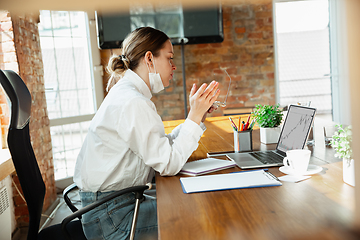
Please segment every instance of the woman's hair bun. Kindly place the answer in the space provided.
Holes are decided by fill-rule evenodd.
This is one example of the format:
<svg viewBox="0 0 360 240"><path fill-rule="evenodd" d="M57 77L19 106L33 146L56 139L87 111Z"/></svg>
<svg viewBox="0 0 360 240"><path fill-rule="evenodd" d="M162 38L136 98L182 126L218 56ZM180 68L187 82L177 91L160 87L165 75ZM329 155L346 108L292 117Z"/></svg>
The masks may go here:
<svg viewBox="0 0 360 240"><path fill-rule="evenodd" d="M108 64L106 68L106 71L110 74L110 78L107 85L107 91L109 91L112 86L114 86L124 73L128 68L129 70L129 64L130 64L127 58L123 55L113 55L110 59Z"/></svg>

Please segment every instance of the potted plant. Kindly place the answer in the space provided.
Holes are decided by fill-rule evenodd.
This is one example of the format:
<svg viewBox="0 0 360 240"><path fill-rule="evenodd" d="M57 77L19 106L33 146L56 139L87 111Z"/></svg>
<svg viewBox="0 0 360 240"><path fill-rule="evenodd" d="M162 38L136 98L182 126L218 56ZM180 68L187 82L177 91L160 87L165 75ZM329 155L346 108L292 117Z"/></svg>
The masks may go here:
<svg viewBox="0 0 360 240"><path fill-rule="evenodd" d="M275 105L276 106L270 105L263 105L257 104L259 105L256 105L254 110L252 114L254 118L260 127L260 140L261 142L266 144L277 143L280 133L281 129L280 128L281 120L282 122L283 113L281 109L279 109L279 104Z"/></svg>
<svg viewBox="0 0 360 240"><path fill-rule="evenodd" d="M351 145L352 141L352 135L351 126L348 126L344 128L342 125L336 125L337 129L337 130L332 137L330 144L335 150L336 151L335 156L335 157L342 158L343 160L343 181L348 184L352 186L355 186L355 174L354 163Z"/></svg>

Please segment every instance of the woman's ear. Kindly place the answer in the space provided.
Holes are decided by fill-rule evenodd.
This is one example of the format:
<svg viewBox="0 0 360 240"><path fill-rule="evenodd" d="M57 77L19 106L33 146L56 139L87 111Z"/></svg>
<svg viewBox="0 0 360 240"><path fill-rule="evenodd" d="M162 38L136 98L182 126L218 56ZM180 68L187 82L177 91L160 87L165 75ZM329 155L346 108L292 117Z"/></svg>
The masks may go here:
<svg viewBox="0 0 360 240"><path fill-rule="evenodd" d="M152 64L153 54L152 55L151 51L147 51L145 54L145 62L147 66L152 67L153 63Z"/></svg>

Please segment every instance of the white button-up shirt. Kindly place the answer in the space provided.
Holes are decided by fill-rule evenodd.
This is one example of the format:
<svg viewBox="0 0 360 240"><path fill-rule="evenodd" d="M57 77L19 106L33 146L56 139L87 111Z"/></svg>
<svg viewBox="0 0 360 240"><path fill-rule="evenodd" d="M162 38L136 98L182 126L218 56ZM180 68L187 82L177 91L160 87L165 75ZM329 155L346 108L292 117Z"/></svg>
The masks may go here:
<svg viewBox="0 0 360 240"><path fill-rule="evenodd" d="M188 119L173 130L171 134L165 135L164 126L154 104L151 100L152 94L143 80L131 70L127 70L124 76L111 89L91 122L89 130L78 157L75 168L74 181L81 190L90 192L119 190L127 187L145 184L150 181L154 174L153 170L157 171L162 175L174 175L178 173L192 153L197 149L199 140L205 129L203 124L199 125Z"/></svg>

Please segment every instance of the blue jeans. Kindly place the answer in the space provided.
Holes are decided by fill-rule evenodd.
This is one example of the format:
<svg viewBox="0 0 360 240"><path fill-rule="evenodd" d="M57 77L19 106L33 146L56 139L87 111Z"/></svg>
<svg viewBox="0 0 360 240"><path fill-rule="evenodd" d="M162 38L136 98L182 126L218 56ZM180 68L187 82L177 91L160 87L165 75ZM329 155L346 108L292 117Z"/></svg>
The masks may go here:
<svg viewBox="0 0 360 240"><path fill-rule="evenodd" d="M129 239L131 227L135 204L135 197L133 193L128 193L111 200L83 215L82 220L81 220L85 235L89 239L116 240ZM147 198L140 205L135 234L135 239L157 239L157 210L156 199ZM79 191L80 197L83 208L97 200L98 200L103 198L114 192L85 192Z"/></svg>

